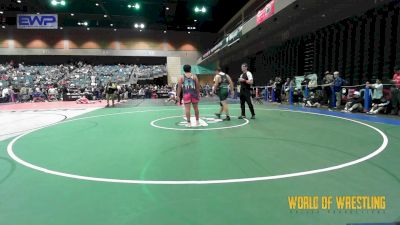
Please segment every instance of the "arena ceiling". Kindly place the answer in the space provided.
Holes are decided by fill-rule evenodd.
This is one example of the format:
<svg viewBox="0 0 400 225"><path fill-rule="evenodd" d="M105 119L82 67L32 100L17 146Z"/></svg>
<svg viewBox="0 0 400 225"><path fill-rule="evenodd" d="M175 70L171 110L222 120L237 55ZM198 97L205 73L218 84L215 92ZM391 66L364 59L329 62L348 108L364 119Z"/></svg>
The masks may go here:
<svg viewBox="0 0 400 225"><path fill-rule="evenodd" d="M144 29L159 30L187 30L189 28L204 32L216 32L232 18L248 1L246 0L64 0L66 5L62 6L61 4L53 5L51 1L56 1L60 4L62 0L0 0L0 18L3 25L16 25L16 15L22 13L57 13L59 16L59 26L68 27L79 27L78 23L88 22L88 27L117 28L134 28L135 23L143 23L147 27ZM206 12L201 12L204 5ZM133 7L138 3L140 8ZM195 9L197 6L199 10L196 14Z"/></svg>

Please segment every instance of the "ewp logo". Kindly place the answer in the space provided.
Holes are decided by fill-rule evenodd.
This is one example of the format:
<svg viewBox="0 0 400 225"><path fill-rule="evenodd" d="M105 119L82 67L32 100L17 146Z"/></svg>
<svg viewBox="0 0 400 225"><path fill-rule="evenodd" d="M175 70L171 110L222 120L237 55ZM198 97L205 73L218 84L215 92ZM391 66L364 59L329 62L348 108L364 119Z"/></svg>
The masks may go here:
<svg viewBox="0 0 400 225"><path fill-rule="evenodd" d="M58 15L54 14L34 15L36 14L21 14L23 15L18 15L17 24L17 28L20 29L58 29Z"/></svg>

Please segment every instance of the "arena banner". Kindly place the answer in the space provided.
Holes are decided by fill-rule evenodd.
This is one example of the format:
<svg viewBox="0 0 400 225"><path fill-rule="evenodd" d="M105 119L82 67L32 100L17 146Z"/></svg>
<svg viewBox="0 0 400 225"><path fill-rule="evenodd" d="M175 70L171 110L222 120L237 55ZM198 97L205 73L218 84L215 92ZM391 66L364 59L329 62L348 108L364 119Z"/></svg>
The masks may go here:
<svg viewBox="0 0 400 225"><path fill-rule="evenodd" d="M225 39L222 40L216 45L211 49L204 54L203 53L202 59L203 57L203 60L207 58L213 54L218 52L223 48L227 45L226 44Z"/></svg>
<svg viewBox="0 0 400 225"><path fill-rule="evenodd" d="M242 34L242 30L243 26L241 25L233 31L227 35L227 36L211 49L204 54L203 54L202 58L203 60L207 58L213 54L218 52L222 49L233 44L239 40L241 38Z"/></svg>
<svg viewBox="0 0 400 225"><path fill-rule="evenodd" d="M225 39L225 44L228 46L232 45L234 43L240 39L242 35L242 32L243 26L241 25L228 35L227 36Z"/></svg>
<svg viewBox="0 0 400 225"><path fill-rule="evenodd" d="M256 24L258 25L260 24L269 18L273 15L274 15L275 9L275 0L273 0L267 4L262 10L258 11L258 12L256 16Z"/></svg>
<svg viewBox="0 0 400 225"><path fill-rule="evenodd" d="M38 14L40 15L34 14L18 14L17 17L17 28L20 29L58 29L58 15L56 14Z"/></svg>

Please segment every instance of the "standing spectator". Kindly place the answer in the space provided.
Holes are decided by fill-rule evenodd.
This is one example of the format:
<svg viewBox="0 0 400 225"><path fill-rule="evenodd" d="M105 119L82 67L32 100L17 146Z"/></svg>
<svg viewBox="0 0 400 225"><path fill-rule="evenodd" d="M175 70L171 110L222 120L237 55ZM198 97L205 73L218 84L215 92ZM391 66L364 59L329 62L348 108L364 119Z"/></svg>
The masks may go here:
<svg viewBox="0 0 400 225"><path fill-rule="evenodd" d="M330 103L332 98L331 99L332 91L331 86L333 82L334 78L332 74L331 75L329 71L326 71L323 80L323 98L324 104L329 104Z"/></svg>
<svg viewBox="0 0 400 225"><path fill-rule="evenodd" d="M379 104L383 95L383 84L382 84L380 79L376 79L376 83L375 84L371 84L367 83L367 87L374 89L372 97L372 103Z"/></svg>
<svg viewBox="0 0 400 225"><path fill-rule="evenodd" d="M334 77L333 88L336 99L336 108L339 108L341 106L342 92L342 87L345 83L345 79L344 81L340 76L339 72L337 71L334 72Z"/></svg>
<svg viewBox="0 0 400 225"><path fill-rule="evenodd" d="M392 110L391 114L394 115L398 114L398 112L400 101L400 67L396 67L395 70L395 72L393 76L393 81L394 85L392 88L391 93L392 97L391 101L392 103Z"/></svg>
<svg viewBox="0 0 400 225"><path fill-rule="evenodd" d="M9 92L10 100L8 100L14 103L15 101L15 97L14 90L12 86L9 86Z"/></svg>
<svg viewBox="0 0 400 225"><path fill-rule="evenodd" d="M288 101L289 97L289 95L291 84L291 78L287 78L286 82L284 83L283 88L285 96L285 101Z"/></svg>
<svg viewBox="0 0 400 225"><path fill-rule="evenodd" d="M207 93L205 93L207 97L211 94L210 93L211 88L209 84L207 82L205 86L205 92Z"/></svg>
<svg viewBox="0 0 400 225"><path fill-rule="evenodd" d="M275 80L275 99L277 103L281 103L282 87L282 82L280 77L276 77Z"/></svg>

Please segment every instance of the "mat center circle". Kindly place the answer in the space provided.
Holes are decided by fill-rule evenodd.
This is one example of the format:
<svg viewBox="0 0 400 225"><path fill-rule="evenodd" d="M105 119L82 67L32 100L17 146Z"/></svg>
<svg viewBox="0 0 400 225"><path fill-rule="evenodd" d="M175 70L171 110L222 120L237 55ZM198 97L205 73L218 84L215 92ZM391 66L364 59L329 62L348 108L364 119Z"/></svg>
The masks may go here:
<svg viewBox="0 0 400 225"><path fill-rule="evenodd" d="M191 116L190 120L188 123L186 116L181 115L179 116L173 116L161 118L151 121L151 126L162 129L171 130L184 131L191 130L195 131L208 130L216 130L236 128L244 126L248 124L249 120L245 118L240 120L233 116L232 115L231 120L227 121L224 117L220 118L216 118L215 116L210 115L200 116L198 124L195 117ZM190 127L188 125L190 121Z"/></svg>

